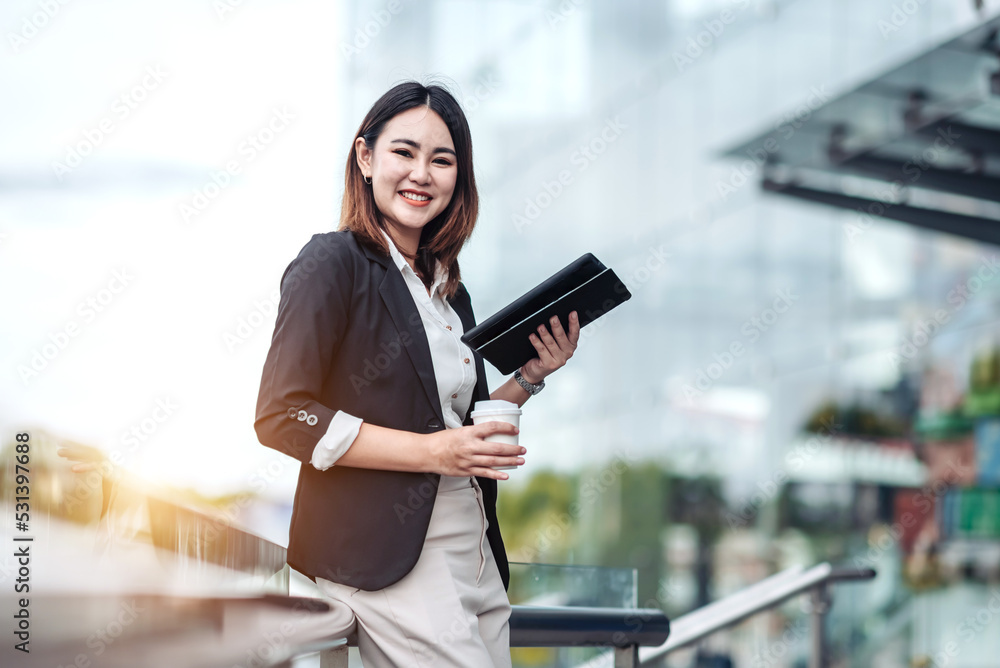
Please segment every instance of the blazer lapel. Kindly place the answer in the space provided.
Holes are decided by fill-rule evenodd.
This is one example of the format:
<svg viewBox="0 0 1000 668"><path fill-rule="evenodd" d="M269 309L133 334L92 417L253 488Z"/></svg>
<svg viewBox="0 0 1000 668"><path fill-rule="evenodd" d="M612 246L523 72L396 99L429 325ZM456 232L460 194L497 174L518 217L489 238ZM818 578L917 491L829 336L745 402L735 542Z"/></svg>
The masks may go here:
<svg viewBox="0 0 1000 668"><path fill-rule="evenodd" d="M362 245L365 255L385 268L385 274L379 288L380 295L400 335L407 332L410 343L403 346L421 382L429 402L443 427L444 421L429 346L420 315L402 275L391 259L375 252L366 245Z"/></svg>

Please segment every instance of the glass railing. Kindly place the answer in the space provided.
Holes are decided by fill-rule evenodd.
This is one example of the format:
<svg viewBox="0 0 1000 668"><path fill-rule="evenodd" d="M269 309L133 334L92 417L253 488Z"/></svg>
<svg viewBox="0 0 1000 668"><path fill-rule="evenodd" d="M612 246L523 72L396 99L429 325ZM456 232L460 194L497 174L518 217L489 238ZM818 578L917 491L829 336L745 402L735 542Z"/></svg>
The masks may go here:
<svg viewBox="0 0 1000 668"><path fill-rule="evenodd" d="M542 564L511 562L511 579L508 594L512 605L586 607L631 609L636 607L637 593L637 573L635 569L586 566ZM608 651L592 647L511 647L513 668L532 668L538 666L578 666Z"/></svg>
<svg viewBox="0 0 1000 668"><path fill-rule="evenodd" d="M508 595L512 604L531 605L548 605L590 607L632 608L637 605L637 573L635 569L569 565L542 564L513 562L510 564L511 580Z"/></svg>

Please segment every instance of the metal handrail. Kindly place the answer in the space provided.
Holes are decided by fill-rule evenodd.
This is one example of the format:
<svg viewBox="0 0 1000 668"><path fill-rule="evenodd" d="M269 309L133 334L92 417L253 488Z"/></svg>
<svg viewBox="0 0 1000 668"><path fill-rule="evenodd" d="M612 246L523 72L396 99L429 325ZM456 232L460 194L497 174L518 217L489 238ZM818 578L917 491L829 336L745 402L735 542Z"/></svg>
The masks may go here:
<svg viewBox="0 0 1000 668"><path fill-rule="evenodd" d="M615 666L630 668L638 665L638 652L640 647L661 644L670 634L670 621L660 609L642 609L554 606L535 606L513 605L509 623L511 647L613 647ZM346 668L348 664L347 648L357 645L356 635L347 639L330 637L305 643L296 648L296 657L319 651L323 668Z"/></svg>
<svg viewBox="0 0 1000 668"><path fill-rule="evenodd" d="M509 623L510 629L510 643L512 647L629 646L655 646L664 642L670 634L670 623L666 615L659 609L634 609L558 606L535 606L513 605Z"/></svg>
<svg viewBox="0 0 1000 668"><path fill-rule="evenodd" d="M826 562L804 571L800 568L789 569L761 581L744 590L675 619L672 624L671 634L667 641L658 647L640 649L639 654L640 664L651 663L671 652L694 643L718 631L734 625L756 614L774 607L795 596L808 592L812 593L811 668L818 668L825 665L825 640L823 622L830 603L828 588L831 583L874 579L876 573L874 569L836 568Z"/></svg>

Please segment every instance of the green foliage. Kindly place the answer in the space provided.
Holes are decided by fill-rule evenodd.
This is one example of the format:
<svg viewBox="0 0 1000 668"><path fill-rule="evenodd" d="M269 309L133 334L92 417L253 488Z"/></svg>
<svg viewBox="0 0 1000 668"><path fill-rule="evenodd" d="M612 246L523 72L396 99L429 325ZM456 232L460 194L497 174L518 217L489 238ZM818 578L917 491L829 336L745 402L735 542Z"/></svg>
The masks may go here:
<svg viewBox="0 0 1000 668"><path fill-rule="evenodd" d="M575 498L576 476L564 475L545 470L534 474L523 487L503 488L499 495L497 511L508 553L512 559L538 563L565 563L573 547L577 519L571 514L571 505Z"/></svg>
<svg viewBox="0 0 1000 668"><path fill-rule="evenodd" d="M663 572L661 535L666 526L670 480L662 466L656 462L628 463L619 459L600 467L573 475L544 471L535 474L521 487L503 488L498 501L498 513L508 551L513 560L540 563L565 563L582 562L589 565L638 569L640 596L653 597Z"/></svg>
<svg viewBox="0 0 1000 668"><path fill-rule="evenodd" d="M838 433L849 436L876 438L885 438L905 436L905 424L897 417L865 407L859 403L842 406L833 401L827 401L818 408L807 420L804 428L805 432L827 435Z"/></svg>

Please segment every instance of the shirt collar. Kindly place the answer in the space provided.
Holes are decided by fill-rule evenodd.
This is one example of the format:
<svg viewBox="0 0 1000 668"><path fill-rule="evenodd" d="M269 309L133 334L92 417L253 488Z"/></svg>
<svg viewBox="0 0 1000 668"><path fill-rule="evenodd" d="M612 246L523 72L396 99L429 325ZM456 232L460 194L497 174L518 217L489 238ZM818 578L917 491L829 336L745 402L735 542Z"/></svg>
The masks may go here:
<svg viewBox="0 0 1000 668"><path fill-rule="evenodd" d="M385 229L381 229L381 231L387 241L390 257L399 270L406 276L408 271L418 282L422 283L403 255L399 251L396 245ZM435 260L435 277L432 283L430 291L431 297L436 296L438 288L447 280L448 276L447 272L439 261Z"/></svg>

